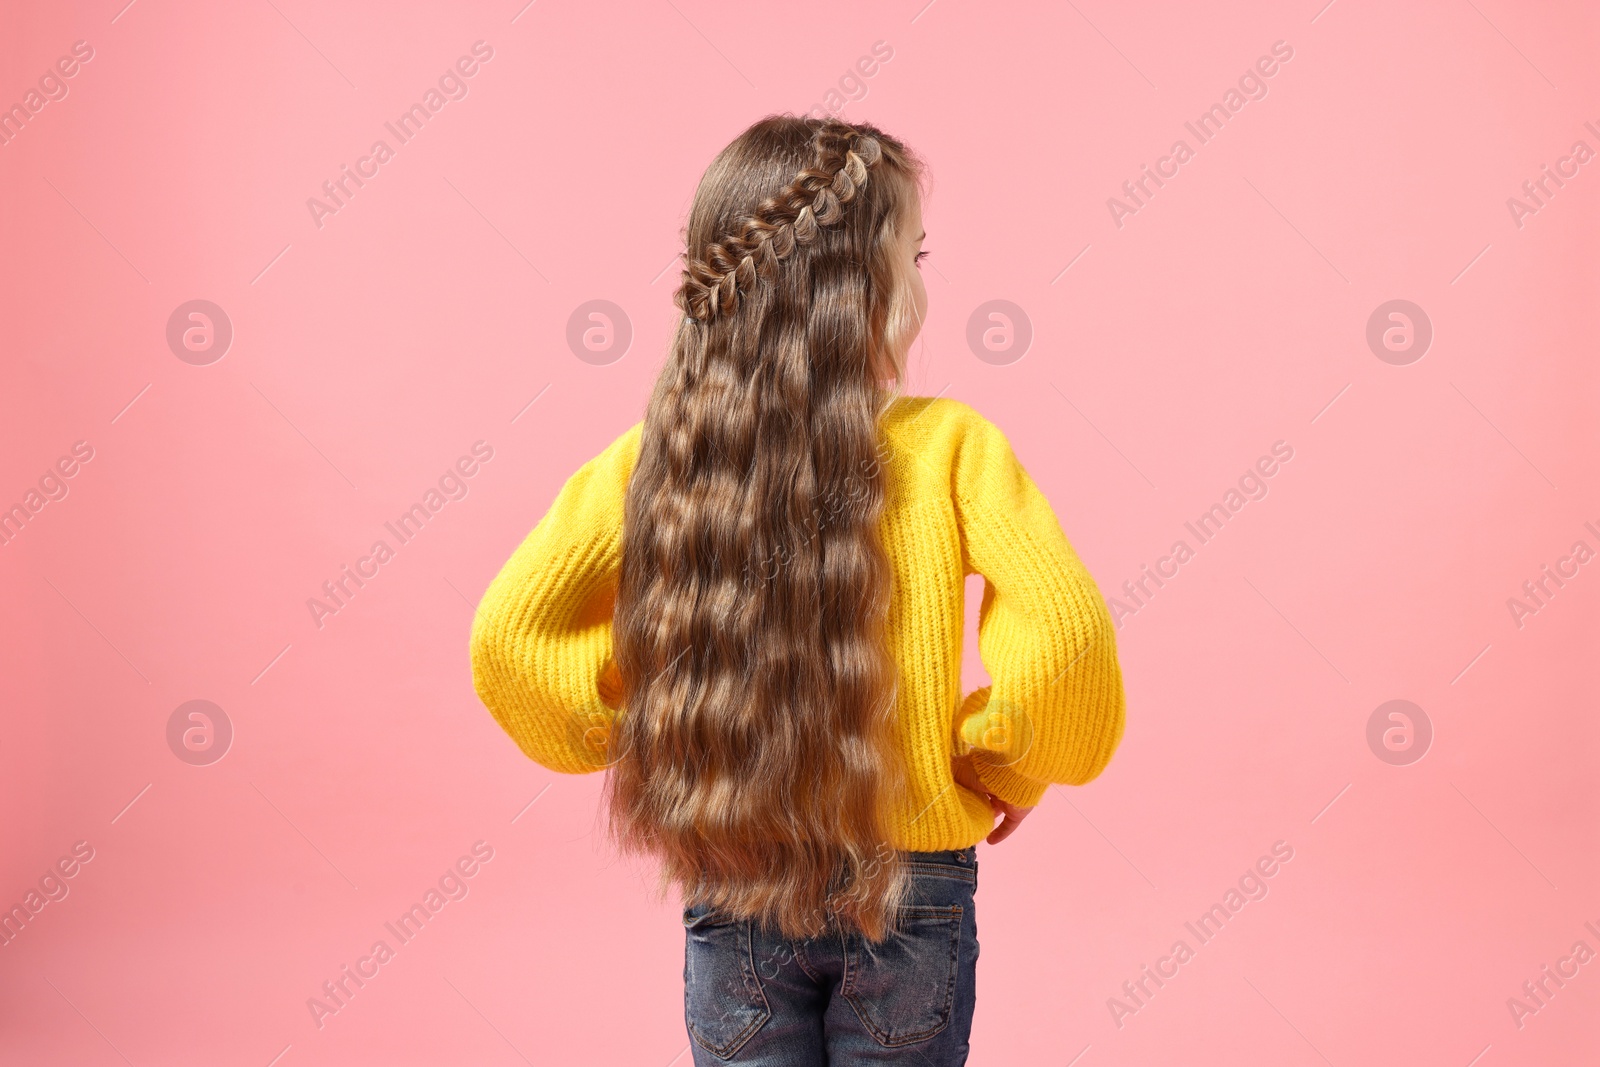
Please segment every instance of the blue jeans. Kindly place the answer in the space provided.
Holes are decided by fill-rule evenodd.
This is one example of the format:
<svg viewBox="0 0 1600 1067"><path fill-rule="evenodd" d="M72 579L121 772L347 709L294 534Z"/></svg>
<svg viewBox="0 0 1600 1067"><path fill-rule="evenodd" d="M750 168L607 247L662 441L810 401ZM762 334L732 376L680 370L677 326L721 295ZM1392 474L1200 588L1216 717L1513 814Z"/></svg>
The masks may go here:
<svg viewBox="0 0 1600 1067"><path fill-rule="evenodd" d="M756 924L728 919L700 905L686 909L685 1011L694 1065L734 1064L756 1067L913 1063L929 1067L965 1064L975 1003L975 965L979 950L974 910L977 867L975 846L956 851L905 853L911 890L899 914L899 932L874 947L857 934L833 930L807 941L788 941Z"/></svg>

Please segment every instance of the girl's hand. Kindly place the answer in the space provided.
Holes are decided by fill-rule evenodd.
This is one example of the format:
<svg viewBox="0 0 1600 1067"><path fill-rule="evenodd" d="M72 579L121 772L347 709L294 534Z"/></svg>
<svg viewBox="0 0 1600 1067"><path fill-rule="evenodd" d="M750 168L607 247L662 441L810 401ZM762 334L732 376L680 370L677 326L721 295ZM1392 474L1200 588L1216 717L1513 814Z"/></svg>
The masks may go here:
<svg viewBox="0 0 1600 1067"><path fill-rule="evenodd" d="M1003 817L1003 821L984 839L990 844L997 844L1009 837L1020 825L1023 820L1034 808L1016 806L1005 801L991 793L985 788L978 776L970 754L951 757L952 774L957 784L983 796L988 800L994 815Z"/></svg>

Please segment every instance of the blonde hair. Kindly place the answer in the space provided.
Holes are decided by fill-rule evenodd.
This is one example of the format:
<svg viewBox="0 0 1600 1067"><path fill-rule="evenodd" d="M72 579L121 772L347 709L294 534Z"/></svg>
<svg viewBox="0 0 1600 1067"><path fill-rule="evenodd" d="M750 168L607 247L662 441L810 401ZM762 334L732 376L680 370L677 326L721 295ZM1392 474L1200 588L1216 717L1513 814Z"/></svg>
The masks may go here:
<svg viewBox="0 0 1600 1067"><path fill-rule="evenodd" d="M903 796L905 768L894 742L895 665L883 642L892 574L877 528L885 497L878 419L901 390L915 312L902 243L923 170L906 146L870 125L772 115L745 130L712 161L699 185L686 227L686 266L675 298L684 315L651 398L625 506L620 580L613 616L615 659L623 690L606 789L611 830L623 849L659 858L663 882L681 887L686 901L773 926L790 938L814 936L832 921L877 941L888 934L905 888L905 871L887 840L885 815Z"/></svg>

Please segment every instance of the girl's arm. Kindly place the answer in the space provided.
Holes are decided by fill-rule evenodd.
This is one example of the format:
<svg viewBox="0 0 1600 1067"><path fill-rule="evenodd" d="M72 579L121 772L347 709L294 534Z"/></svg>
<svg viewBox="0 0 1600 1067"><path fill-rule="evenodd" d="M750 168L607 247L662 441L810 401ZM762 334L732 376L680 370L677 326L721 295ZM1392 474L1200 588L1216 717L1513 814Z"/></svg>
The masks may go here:
<svg viewBox="0 0 1600 1067"><path fill-rule="evenodd" d="M952 494L961 530L966 574L981 573L986 581L979 626L979 651L992 683L967 695L955 719L960 738L973 748L973 763L988 791L1019 808L1035 806L1050 783L1082 785L1097 776L1108 763L1123 735L1125 702L1113 621L1095 582L1069 544L1047 500L1023 468L1000 430L973 411L954 462Z"/></svg>
<svg viewBox="0 0 1600 1067"><path fill-rule="evenodd" d="M612 662L612 611L620 565L624 498L643 424L637 424L569 478L546 513L490 584L477 610L471 634L471 660L475 690L492 715L528 756L554 771L576 773L598 770L608 762L607 745L621 687Z"/></svg>

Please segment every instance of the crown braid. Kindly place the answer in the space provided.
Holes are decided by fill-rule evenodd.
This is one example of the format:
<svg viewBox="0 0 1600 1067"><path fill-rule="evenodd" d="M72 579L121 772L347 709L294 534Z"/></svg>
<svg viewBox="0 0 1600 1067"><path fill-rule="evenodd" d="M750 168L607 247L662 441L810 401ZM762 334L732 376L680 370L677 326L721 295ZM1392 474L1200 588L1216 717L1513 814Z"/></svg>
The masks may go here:
<svg viewBox="0 0 1600 1067"><path fill-rule="evenodd" d="M753 214L740 218L736 232L709 245L701 257L688 257L676 301L692 322L708 323L723 313L737 312L741 292L750 292L759 277L771 280L780 261L791 255L797 246L810 244L818 237L820 227L831 225L842 217L844 206L867 184L869 170L883 157L878 140L834 120L821 125L812 139L817 153L816 163L801 172L782 192L762 202Z"/></svg>

